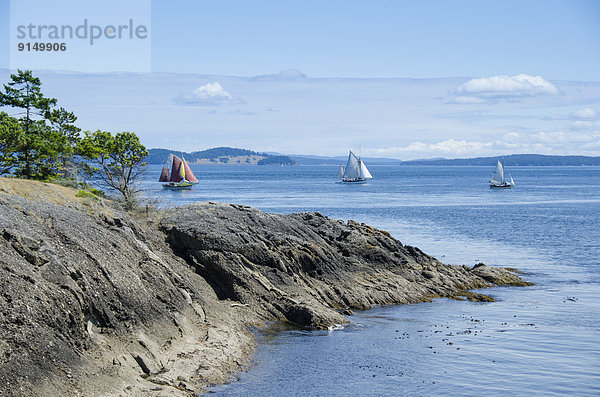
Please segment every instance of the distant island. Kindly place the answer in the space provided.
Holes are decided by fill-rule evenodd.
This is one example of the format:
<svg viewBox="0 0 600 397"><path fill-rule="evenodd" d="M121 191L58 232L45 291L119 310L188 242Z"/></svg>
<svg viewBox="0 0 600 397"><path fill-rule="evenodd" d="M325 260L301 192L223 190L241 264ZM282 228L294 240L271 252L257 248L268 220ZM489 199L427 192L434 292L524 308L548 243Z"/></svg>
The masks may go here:
<svg viewBox="0 0 600 397"><path fill-rule="evenodd" d="M505 166L600 166L600 157L580 156L573 155L563 156L532 154L514 154L503 156L483 157L460 159L438 159L422 160L404 161L400 164L407 165L424 165L445 166L449 165L484 166L494 166L499 158Z"/></svg>
<svg viewBox="0 0 600 397"><path fill-rule="evenodd" d="M223 164L252 165L294 165L297 163L287 156L255 152L250 150L227 147L219 147L190 153L157 148L148 150L149 154L146 161L151 164L164 164L168 162L170 153L180 157L183 156L191 164L214 164L218 165Z"/></svg>

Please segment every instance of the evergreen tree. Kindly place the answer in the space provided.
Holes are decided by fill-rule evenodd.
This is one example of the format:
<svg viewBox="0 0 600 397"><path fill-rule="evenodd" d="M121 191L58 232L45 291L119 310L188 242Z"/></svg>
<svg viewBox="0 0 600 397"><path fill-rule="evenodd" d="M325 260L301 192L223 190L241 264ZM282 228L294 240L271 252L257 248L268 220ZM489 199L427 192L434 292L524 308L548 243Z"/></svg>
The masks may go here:
<svg viewBox="0 0 600 397"><path fill-rule="evenodd" d="M17 164L17 157L15 152L19 149L24 137L24 133L18 121L4 112L0 112L0 175L9 173Z"/></svg>
<svg viewBox="0 0 600 397"><path fill-rule="evenodd" d="M80 137L80 133L81 129L75 125L77 118L74 113L66 111L63 107L49 111L45 114L45 118L49 120L55 131L55 135L54 139L55 147L58 156L55 163L55 172L60 176L64 178L74 178L76 175L76 166L73 161L74 153Z"/></svg>
<svg viewBox="0 0 600 397"><path fill-rule="evenodd" d="M17 70L17 74L10 74L11 81L4 85L4 92L0 92L0 106L8 106L22 110L14 116L20 116L19 121L23 131L23 136L14 153L16 160L13 173L28 179L46 179L58 176L65 176L67 168L71 168L74 149L79 138L79 129L74 124L77 119L74 114L62 108L54 109L57 99L45 97L41 91L41 82L39 78L33 76L31 71Z"/></svg>
<svg viewBox="0 0 600 397"><path fill-rule="evenodd" d="M46 98L41 92L41 82L39 78L33 76L31 71L23 71L18 69L16 74L10 74L11 81L4 85L4 92L0 92L0 105L9 106L24 109L17 115L22 115L21 120L24 127L25 137L21 151L23 166L21 170L23 176L30 178L34 175L33 164L37 157L36 149L44 146L41 138L38 134L40 130L39 125L35 126L34 123L36 117L44 117L57 100L53 98Z"/></svg>

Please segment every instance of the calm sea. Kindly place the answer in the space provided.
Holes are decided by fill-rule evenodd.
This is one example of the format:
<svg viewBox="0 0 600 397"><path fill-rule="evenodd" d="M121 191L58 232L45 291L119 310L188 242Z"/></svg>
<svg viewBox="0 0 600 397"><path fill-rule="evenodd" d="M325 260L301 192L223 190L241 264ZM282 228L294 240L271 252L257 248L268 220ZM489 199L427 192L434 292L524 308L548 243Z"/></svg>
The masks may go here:
<svg viewBox="0 0 600 397"><path fill-rule="evenodd" d="M525 288L496 288L485 290L497 300L493 303L474 303L440 299L430 303L378 307L354 315L346 328L329 332L274 328L257 335L260 344L254 358L254 366L232 383L212 388L211 392L222 396L423 395L558 395L600 395L600 167L513 167L509 169L517 184L512 190L492 190L486 185L493 167L370 166L374 179L365 185L336 184L336 167L314 166L281 167L273 166L192 166L201 183L191 191L177 192L163 191L157 182L161 167L152 167L143 188L160 198L164 205L180 205L201 201L237 202L278 213L318 211L329 217L358 220L388 231L405 244L414 245L448 263L473 265L481 261L491 265L517 267L528 274L523 277L537 285Z"/></svg>

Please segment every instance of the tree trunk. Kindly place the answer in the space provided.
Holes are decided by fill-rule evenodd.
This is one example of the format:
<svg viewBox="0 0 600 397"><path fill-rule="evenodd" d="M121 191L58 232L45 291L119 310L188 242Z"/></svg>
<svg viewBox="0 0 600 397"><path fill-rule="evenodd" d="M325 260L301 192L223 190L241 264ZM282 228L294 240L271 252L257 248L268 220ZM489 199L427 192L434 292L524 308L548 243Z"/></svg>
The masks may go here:
<svg viewBox="0 0 600 397"><path fill-rule="evenodd" d="M30 152L29 154L30 148L29 143L26 143L25 151L25 175L26 179L30 179L31 177L30 156ZM26 109L25 136L26 142L29 137L30 114L30 110L29 105Z"/></svg>

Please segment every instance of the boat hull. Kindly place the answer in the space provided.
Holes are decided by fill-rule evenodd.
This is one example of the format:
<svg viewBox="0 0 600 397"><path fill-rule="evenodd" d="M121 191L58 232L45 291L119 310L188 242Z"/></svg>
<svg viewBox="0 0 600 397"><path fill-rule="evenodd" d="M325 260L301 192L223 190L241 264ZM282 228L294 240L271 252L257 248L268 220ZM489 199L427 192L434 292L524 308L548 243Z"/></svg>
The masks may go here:
<svg viewBox="0 0 600 397"><path fill-rule="evenodd" d="M181 184L183 185L175 184L165 184L161 186L164 188L162 189L173 190L191 190L195 184Z"/></svg>
<svg viewBox="0 0 600 397"><path fill-rule="evenodd" d="M499 184L501 185L489 184L490 188L495 189L509 189L513 186L512 185L508 184Z"/></svg>
<svg viewBox="0 0 600 397"><path fill-rule="evenodd" d="M352 179L342 179L342 183L350 183L357 184L366 183L367 181L367 179L359 178L354 178Z"/></svg>

